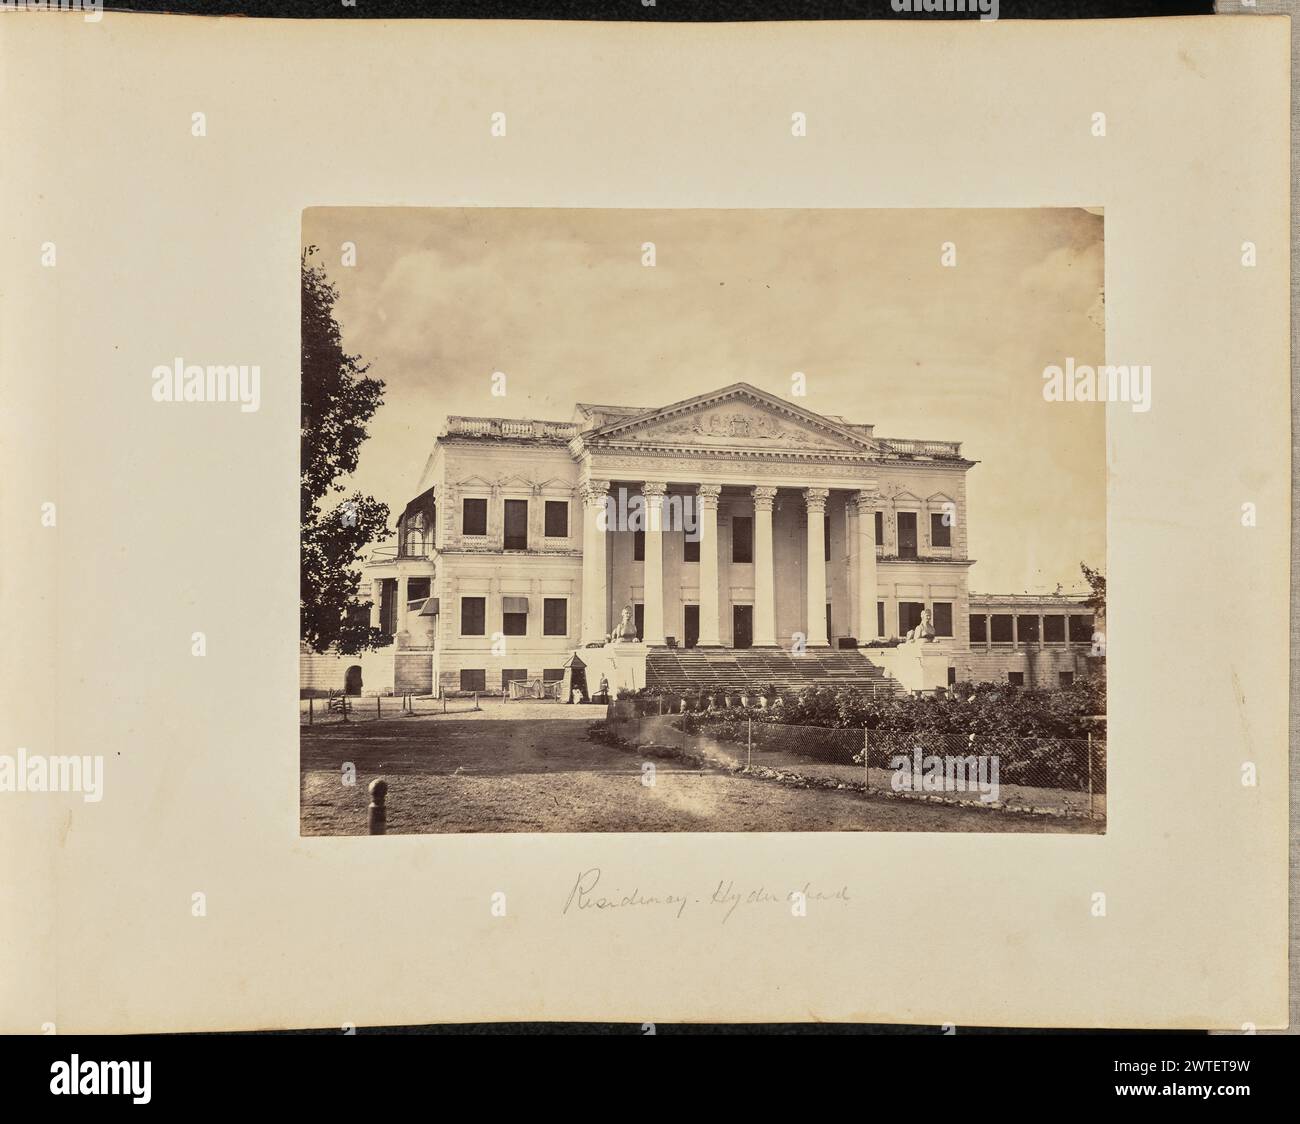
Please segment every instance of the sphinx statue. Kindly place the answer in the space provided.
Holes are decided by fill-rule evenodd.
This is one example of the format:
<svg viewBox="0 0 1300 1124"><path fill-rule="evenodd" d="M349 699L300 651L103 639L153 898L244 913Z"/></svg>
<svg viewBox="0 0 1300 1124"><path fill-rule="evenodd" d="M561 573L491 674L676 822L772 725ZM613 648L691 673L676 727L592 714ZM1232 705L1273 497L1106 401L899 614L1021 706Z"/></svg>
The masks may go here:
<svg viewBox="0 0 1300 1124"><path fill-rule="evenodd" d="M636 643L639 639L635 628L633 607L629 604L624 607L620 615L619 621L610 636L611 643Z"/></svg>

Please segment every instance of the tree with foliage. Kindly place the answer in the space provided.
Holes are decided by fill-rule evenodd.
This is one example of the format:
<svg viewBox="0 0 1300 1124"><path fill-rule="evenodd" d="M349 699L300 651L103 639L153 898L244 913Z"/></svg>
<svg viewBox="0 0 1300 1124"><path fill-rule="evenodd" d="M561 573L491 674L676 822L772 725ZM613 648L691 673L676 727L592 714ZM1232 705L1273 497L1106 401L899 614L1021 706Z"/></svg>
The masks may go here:
<svg viewBox="0 0 1300 1124"><path fill-rule="evenodd" d="M319 250L314 245L304 250L301 261L301 388L301 639L314 651L336 650L349 655L386 643L386 634L370 626L365 605L357 599L361 575L355 568L367 543L388 536L388 506L357 491L343 499L341 479L355 470L370 420L382 403L384 383L366 374L370 365L344 352L334 310L338 295L320 262L312 260Z"/></svg>
<svg viewBox="0 0 1300 1124"><path fill-rule="evenodd" d="M1085 604L1098 614L1104 616L1106 607L1106 579L1104 574L1097 570L1093 570L1081 562L1080 566L1084 576L1090 588L1090 595Z"/></svg>

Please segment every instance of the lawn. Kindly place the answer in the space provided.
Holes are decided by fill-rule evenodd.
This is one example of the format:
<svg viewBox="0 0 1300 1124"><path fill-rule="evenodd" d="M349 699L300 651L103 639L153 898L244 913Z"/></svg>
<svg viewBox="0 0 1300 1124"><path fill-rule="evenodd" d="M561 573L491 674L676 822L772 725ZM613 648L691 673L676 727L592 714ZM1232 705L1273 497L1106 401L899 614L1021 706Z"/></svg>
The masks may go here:
<svg viewBox="0 0 1300 1124"><path fill-rule="evenodd" d="M1098 830L1085 822L910 802L847 791L805 788L692 765L594 741L587 737L587 724L603 716L603 707L574 707L542 702L485 702L483 712L386 718L365 723L301 728L301 832L305 835L365 834L368 782L381 775L388 782L388 833L495 832L720 831L831 831L1086 832ZM642 784L642 762L655 764L655 785ZM342 784L344 762L355 765L356 785Z"/></svg>

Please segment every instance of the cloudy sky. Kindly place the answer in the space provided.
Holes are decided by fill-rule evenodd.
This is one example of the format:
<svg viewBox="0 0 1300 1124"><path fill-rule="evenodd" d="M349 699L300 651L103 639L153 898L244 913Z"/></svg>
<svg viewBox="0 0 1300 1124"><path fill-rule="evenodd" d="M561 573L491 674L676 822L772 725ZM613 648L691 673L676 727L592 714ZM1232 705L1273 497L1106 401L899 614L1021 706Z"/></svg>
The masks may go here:
<svg viewBox="0 0 1300 1124"><path fill-rule="evenodd" d="M352 483L398 509L411 497L434 440L448 414L569 420L577 401L654 407L739 381L788 397L792 371L807 375L806 408L876 425L879 436L961 440L965 456L982 462L968 473L973 591L1012 592L1082 588L1078 563L1105 564L1105 406L1043 402L1042 371L1049 364L1104 362L1102 217L1077 209L993 210L635 210L316 208L304 214L303 244L320 245L326 271L341 292L336 311L346 348L367 360L388 386ZM507 373L507 396L490 394L494 371ZM655 242L657 265L640 264L642 243ZM344 242L356 243L356 265L340 265ZM956 266L941 266L942 245L956 245Z"/></svg>

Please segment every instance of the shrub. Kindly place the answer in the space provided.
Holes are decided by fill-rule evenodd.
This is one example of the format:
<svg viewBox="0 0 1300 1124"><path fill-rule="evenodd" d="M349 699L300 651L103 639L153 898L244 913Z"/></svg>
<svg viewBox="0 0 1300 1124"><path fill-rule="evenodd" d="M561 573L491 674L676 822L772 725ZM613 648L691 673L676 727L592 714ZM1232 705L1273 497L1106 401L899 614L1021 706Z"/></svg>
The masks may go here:
<svg viewBox="0 0 1300 1124"><path fill-rule="evenodd" d="M708 727L710 734L719 724L747 720L829 728L878 730L890 734L922 734L1053 739L1085 740L1097 727L1090 719L1105 712L1105 684L1099 680L1087 680L1068 688L1050 691L1012 688L1006 685L958 683L944 696L881 697L853 689L822 685L808 687L784 706L767 708L712 708L691 716L692 728Z"/></svg>

